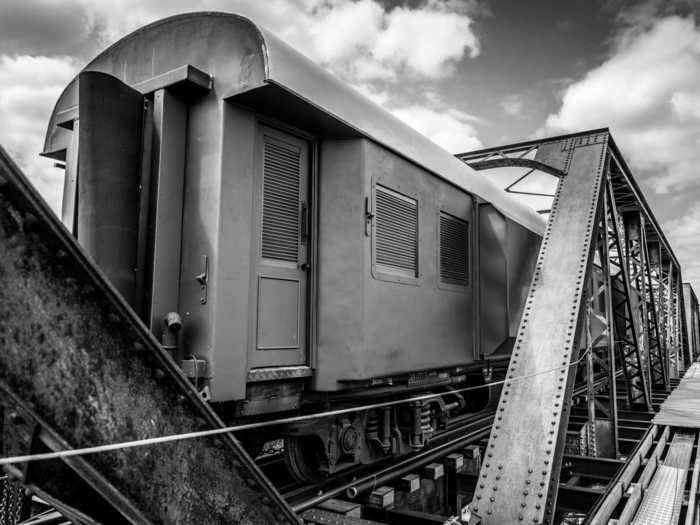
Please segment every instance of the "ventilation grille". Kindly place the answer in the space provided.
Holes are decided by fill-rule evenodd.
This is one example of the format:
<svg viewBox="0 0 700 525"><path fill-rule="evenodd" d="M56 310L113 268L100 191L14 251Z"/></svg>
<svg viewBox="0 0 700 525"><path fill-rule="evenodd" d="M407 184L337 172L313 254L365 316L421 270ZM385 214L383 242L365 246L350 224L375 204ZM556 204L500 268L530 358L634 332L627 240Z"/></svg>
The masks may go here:
<svg viewBox="0 0 700 525"><path fill-rule="evenodd" d="M440 281L443 283L464 286L468 285L468 226L467 222L447 214L441 212L440 217L440 256Z"/></svg>
<svg viewBox="0 0 700 525"><path fill-rule="evenodd" d="M263 203L262 226L262 257L272 259L284 261L297 262L299 249L299 204L300 182L300 161L301 153L299 149L272 141L266 137L264 145L263 162Z"/></svg>
<svg viewBox="0 0 700 525"><path fill-rule="evenodd" d="M418 210L417 201L377 185L375 203L376 228L375 237L375 263L381 268L408 274L415 277L417 273L418 259Z"/></svg>

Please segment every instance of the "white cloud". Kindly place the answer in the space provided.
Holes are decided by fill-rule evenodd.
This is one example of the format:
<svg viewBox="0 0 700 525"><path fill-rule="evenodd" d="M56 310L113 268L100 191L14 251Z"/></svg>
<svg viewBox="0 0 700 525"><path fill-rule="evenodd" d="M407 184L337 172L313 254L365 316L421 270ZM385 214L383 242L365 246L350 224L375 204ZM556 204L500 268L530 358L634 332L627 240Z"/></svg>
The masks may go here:
<svg viewBox="0 0 700 525"><path fill-rule="evenodd" d="M451 153L459 153L477 149L483 146L472 123L480 119L465 112L448 107L439 94L431 90L425 91L422 96L422 100L409 104L395 101L389 91L380 89L368 83L353 84L353 87L376 104L387 110L395 116Z"/></svg>
<svg viewBox="0 0 700 525"><path fill-rule="evenodd" d="M270 29L314 60L331 69L342 77L363 80L396 80L399 72L422 78L442 78L452 73L455 65L467 55L474 58L479 52L479 42L472 28L472 20L468 12L476 9L471 1L452 0L445 2L429 0L413 8L404 7L386 8L377 0L268 0L264 2L245 0L172 0L168 2L153 0L123 0L119 2L82 0L95 14L95 25L101 29L103 44L108 44L140 26L166 16L188 11L205 10L221 10L249 16Z"/></svg>
<svg viewBox="0 0 700 525"><path fill-rule="evenodd" d="M405 67L411 72L430 77L441 77L450 74L455 63L463 58L465 49L469 49L469 56L473 58L479 54L479 43L471 28L472 20L463 14L428 9L414 10L399 7L386 14L386 29L380 33L371 52L378 61L394 67Z"/></svg>
<svg viewBox="0 0 700 525"><path fill-rule="evenodd" d="M695 291L700 290L700 259L697 255L698 247L698 233L700 230L700 203L696 203L686 212L684 216L674 220L668 221L664 226L665 233L677 257L681 263L684 281L690 281L693 285Z"/></svg>
<svg viewBox="0 0 700 525"><path fill-rule="evenodd" d="M400 119L451 153L458 153L478 149L483 147L472 124L474 120L472 116L460 111L428 107L423 105L414 105L403 107L394 108L390 111Z"/></svg>
<svg viewBox="0 0 700 525"><path fill-rule="evenodd" d="M22 56L10 57L0 54L0 123L0 143L4 146L55 211L59 209L62 190L63 171L53 168L53 161L39 157L38 153L42 150L45 129L55 102L63 89L75 74L76 67L71 58L39 57Z"/></svg>
<svg viewBox="0 0 700 525"><path fill-rule="evenodd" d="M606 126L610 126L627 159L635 169L655 175L647 180L658 193L665 193L673 188L680 189L697 180L700 162L700 30L691 18L671 16L655 20L647 27L629 29L618 41L617 46L609 59L566 89L559 112L548 117L546 127L549 132L571 131Z"/></svg>
<svg viewBox="0 0 700 525"><path fill-rule="evenodd" d="M502 100L500 104L501 108L505 114L509 116L518 117L522 116L524 108L524 102L521 96L517 94L513 94L506 97Z"/></svg>
<svg viewBox="0 0 700 525"><path fill-rule="evenodd" d="M398 99L400 83L429 82L450 76L459 60L477 56L480 50L478 39L473 31L471 14L478 7L473 0L426 0L412 7L388 7L376 0L268 0L261 2L250 0L132 0L26 0L22 3L29 11L53 9L70 4L72 18L81 20L79 31L74 31L70 44L88 58L95 48L103 48L137 28L164 17L190 11L217 10L241 14L268 28L302 52L441 145L452 151L464 151L481 145L471 124L473 118L464 113L446 110L441 101L424 93L422 101ZM6 146L56 210L60 204L63 172L52 167L52 162L38 157L50 112L61 91L77 70L77 58L39 56L12 56L9 51L0 56L0 143ZM0 5L0 16L5 26L14 27L27 17L17 7L19 0L11 0L11 7ZM36 39L32 52L50 40L52 48L66 37L62 31L48 39ZM47 49L44 54L49 55L57 51ZM32 42L22 41L22 46L27 46ZM73 41L83 39L85 45Z"/></svg>

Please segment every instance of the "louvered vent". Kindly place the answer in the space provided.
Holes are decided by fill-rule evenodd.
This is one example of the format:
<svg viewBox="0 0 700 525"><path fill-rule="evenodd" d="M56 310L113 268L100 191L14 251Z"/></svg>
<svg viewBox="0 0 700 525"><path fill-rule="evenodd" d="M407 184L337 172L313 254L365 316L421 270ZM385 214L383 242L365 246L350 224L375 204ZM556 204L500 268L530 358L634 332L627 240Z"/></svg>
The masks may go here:
<svg viewBox="0 0 700 525"><path fill-rule="evenodd" d="M467 222L447 214L441 212L440 217L440 237L439 241L440 257L440 281L443 283L464 286L468 285L468 226Z"/></svg>
<svg viewBox="0 0 700 525"><path fill-rule="evenodd" d="M264 145L263 160L263 203L262 226L262 257L271 259L294 262L298 261L299 241L299 222L300 160L301 152L297 148L279 143L266 137Z"/></svg>
<svg viewBox="0 0 700 525"><path fill-rule="evenodd" d="M375 203L376 228L375 237L375 263L380 268L416 276L418 265L418 208L417 201L377 185Z"/></svg>

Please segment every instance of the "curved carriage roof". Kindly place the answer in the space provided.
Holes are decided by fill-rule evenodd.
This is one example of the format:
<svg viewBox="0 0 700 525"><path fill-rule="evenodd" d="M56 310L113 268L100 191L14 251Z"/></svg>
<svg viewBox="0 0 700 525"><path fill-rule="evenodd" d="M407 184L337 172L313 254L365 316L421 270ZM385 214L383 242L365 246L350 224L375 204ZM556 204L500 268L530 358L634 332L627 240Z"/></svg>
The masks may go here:
<svg viewBox="0 0 700 525"><path fill-rule="evenodd" d="M221 99L241 96L271 85L290 93L356 133L382 145L449 182L491 203L505 215L537 233L543 234L545 222L535 211L516 201L497 186L434 143L314 63L271 33L248 19L234 14L210 12L200 12L174 16L148 25L123 38L104 51L85 67L83 71L99 71L111 74L133 87L156 76L189 64L213 76L213 91ZM61 95L52 114L45 140L44 154L49 155L65 148L69 132L57 125L60 113L77 106L77 82L75 78Z"/></svg>

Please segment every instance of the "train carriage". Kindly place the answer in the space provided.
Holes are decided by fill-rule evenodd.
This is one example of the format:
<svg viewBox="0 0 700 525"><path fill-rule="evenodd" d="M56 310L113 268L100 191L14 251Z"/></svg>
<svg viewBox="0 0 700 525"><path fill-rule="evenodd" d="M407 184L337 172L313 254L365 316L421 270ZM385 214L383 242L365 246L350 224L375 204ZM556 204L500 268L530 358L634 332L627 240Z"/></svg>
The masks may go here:
<svg viewBox="0 0 700 525"><path fill-rule="evenodd" d="M461 162L246 18L223 13L194 13L169 18L138 30L101 53L66 87L51 116L43 153L66 167L62 220L181 366L183 371L227 421L269 417L315 405L333 407L420 391L445 392L444 401L412 408L285 427L290 454L309 438L324 451L337 444L345 458L323 458L321 471L422 447L436 428L454 415L480 409L485 402L449 393L451 388L481 382L493 363L507 364L545 226L544 219ZM301 451L296 456L299 477L310 476Z"/></svg>

